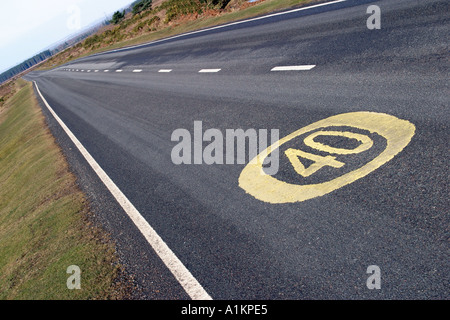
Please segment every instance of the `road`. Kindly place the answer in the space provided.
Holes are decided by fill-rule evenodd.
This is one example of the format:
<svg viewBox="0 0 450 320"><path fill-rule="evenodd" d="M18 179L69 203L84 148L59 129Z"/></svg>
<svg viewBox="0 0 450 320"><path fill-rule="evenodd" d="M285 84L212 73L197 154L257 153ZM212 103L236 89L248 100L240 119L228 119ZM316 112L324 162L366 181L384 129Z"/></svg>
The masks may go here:
<svg viewBox="0 0 450 320"><path fill-rule="evenodd" d="M212 299L449 299L449 211L448 194L449 106L448 67L449 1L357 1L349 0L235 24L80 59L50 71L30 73L26 78L35 82L46 101L110 178ZM81 155L41 101L50 127L89 198L96 217L117 242L121 261L134 276L139 288L137 297L145 299L188 299L192 297L180 284ZM244 177L250 157L244 163L202 164L174 164L172 153L179 142L171 136L178 129L190 132L194 138L194 122L202 124L201 132L211 129L223 134L224 147L227 129L278 130L280 139L323 119L336 135L317 135L312 142L319 151L326 145L335 147L334 163L321 151L316 158L300 153L290 158L284 150L306 150L299 137L280 144L279 171L268 181L250 173ZM368 29L366 22L370 16L366 11L371 4L381 8L381 29ZM338 177L364 167L368 162L376 164L365 173L338 185ZM297 191L290 186L297 185L315 185L319 193L303 199L309 191ZM212 142L205 139L202 144L192 144L192 150L205 149ZM333 122L333 117L351 113L346 123ZM390 148L393 155L383 160L378 156ZM320 188L329 180L332 187L325 192ZM361 124L369 118L374 128ZM379 273L368 270L369 266L377 266ZM344 136L339 132L352 132L353 136ZM367 281L380 287L370 289ZM314 169L309 166L326 161ZM354 122L362 114L361 123ZM368 149L360 152L358 145Z"/></svg>

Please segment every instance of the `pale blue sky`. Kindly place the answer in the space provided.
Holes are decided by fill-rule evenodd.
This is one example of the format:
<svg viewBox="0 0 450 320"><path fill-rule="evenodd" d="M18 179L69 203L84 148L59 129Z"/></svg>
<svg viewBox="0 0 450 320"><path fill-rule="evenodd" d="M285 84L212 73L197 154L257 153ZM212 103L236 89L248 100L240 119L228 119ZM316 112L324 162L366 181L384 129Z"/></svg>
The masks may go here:
<svg viewBox="0 0 450 320"><path fill-rule="evenodd" d="M134 0L17 0L0 0L0 11L2 15L0 22L0 73L18 64L40 52L49 46L69 36L99 20L109 18L113 12L130 4Z"/></svg>

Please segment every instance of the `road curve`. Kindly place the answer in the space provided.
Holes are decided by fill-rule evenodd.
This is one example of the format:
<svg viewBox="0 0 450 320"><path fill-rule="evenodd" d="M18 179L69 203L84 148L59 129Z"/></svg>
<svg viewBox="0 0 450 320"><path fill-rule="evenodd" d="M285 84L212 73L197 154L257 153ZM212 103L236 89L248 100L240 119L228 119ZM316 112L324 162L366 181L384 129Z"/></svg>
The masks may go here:
<svg viewBox="0 0 450 320"><path fill-rule="evenodd" d="M95 173L45 106L44 100L212 299L448 299L448 227L448 138L449 134L448 59L449 10L447 1L346 1L268 17L84 58L49 71L29 73L25 78L36 83L49 125L89 197L96 216L117 242L122 261L134 275L139 288L136 297L147 299L187 299L192 298ZM172 155L177 142L171 137L178 128L193 134L201 121L201 133L213 128L224 136L229 129L278 129L281 142L278 172L269 181L251 175L243 177L249 162L229 164L175 164ZM369 30L367 8L372 5L381 8L381 28ZM291 185L312 186L317 195L301 198ZM321 189L323 184L345 175L347 181ZM375 265L381 273L374 283L372 270ZM212 141L204 141L199 150L206 148ZM380 288L370 287L380 279Z"/></svg>

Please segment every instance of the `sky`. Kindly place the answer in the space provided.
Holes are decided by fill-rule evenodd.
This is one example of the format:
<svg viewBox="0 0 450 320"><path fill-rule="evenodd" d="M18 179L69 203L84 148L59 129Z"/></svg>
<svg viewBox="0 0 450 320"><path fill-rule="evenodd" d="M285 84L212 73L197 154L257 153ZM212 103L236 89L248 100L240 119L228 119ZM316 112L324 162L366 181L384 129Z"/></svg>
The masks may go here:
<svg viewBox="0 0 450 320"><path fill-rule="evenodd" d="M39 53L50 46L64 39L68 36L73 35L94 23L111 17L112 13L130 4L134 0L0 0L0 11L2 15L0 22L0 73L9 69Z"/></svg>

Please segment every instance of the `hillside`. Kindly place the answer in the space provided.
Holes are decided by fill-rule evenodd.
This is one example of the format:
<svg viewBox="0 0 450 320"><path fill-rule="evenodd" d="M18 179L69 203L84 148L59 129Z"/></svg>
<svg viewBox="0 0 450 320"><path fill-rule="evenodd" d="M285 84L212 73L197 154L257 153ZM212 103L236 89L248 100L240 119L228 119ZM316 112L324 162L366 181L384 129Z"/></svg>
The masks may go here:
<svg viewBox="0 0 450 320"><path fill-rule="evenodd" d="M83 41L59 53L40 66L39 69L49 69L66 63L72 60L95 53L126 46L133 45L203 28L247 18L283 9L306 4L319 1L315 0L258 0L251 2L247 0L154 0L150 8L136 14L129 12L116 24L111 24L101 29L96 33ZM149 0L142 0L134 3L145 2Z"/></svg>

